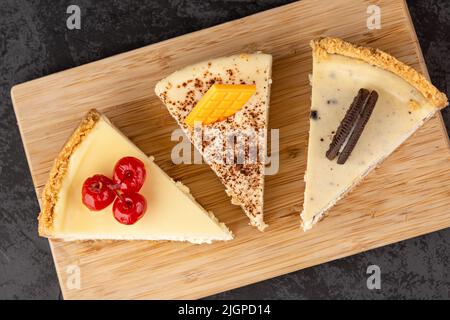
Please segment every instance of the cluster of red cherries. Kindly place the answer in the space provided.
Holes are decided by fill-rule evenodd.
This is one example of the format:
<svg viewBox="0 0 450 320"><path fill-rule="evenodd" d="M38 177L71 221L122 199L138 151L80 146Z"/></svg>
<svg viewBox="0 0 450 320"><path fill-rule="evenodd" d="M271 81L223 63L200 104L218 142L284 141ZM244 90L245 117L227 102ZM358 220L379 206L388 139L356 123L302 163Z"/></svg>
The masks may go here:
<svg viewBox="0 0 450 320"><path fill-rule="evenodd" d="M82 200L85 206L94 211L99 211L107 207L114 202L113 207L113 214L116 220L121 223L127 225L131 225L137 222L144 214L147 208L146 200L139 192L143 185L146 177L146 172L144 163L140 160L134 157L124 157L117 162L114 168L113 175L113 180L104 175L98 174L86 179L82 188Z"/></svg>

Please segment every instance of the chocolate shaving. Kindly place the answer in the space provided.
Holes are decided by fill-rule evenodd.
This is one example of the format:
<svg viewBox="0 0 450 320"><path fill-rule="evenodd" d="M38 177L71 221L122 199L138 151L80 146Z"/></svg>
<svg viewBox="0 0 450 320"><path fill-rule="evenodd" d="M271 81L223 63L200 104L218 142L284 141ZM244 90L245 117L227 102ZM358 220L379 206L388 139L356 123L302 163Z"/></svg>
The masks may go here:
<svg viewBox="0 0 450 320"><path fill-rule="evenodd" d="M361 88L346 113L345 116L338 127L327 152L326 151L326 156L329 160L333 160L338 154L342 146L346 140L355 124L367 98L369 95L369 90Z"/></svg>
<svg viewBox="0 0 450 320"><path fill-rule="evenodd" d="M337 164L344 164L350 155L353 150L363 131L365 126L367 123L370 117L378 99L378 94L376 91L372 91L369 96L365 104L360 116L357 121L354 129L349 138L347 143L344 147L337 160Z"/></svg>

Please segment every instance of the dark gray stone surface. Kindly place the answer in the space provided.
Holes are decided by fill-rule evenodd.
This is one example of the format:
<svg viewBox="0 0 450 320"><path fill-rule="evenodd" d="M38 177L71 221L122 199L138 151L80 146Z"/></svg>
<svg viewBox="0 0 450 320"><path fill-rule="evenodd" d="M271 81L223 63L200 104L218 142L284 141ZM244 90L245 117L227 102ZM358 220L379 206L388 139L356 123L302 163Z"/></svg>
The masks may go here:
<svg viewBox="0 0 450 320"><path fill-rule="evenodd" d="M154 1L103 1L0 0L0 299L60 299L60 291L47 241L38 237L36 216L38 206L10 99L10 89L12 85L176 36L281 5L291 1L279 0L190 1L186 0ZM366 298L429 298L450 299L450 229L424 236L304 270L210 297L212 299L224 299L253 298L257 299ZM449 93L450 47L450 2L446 0L412 1L408 2L432 80L443 91ZM66 27L66 9L69 4L78 4L82 10L82 30L69 31ZM366 286L366 267L372 264L380 265L382 276L382 290L368 290ZM447 110L443 113L450 128L450 115Z"/></svg>

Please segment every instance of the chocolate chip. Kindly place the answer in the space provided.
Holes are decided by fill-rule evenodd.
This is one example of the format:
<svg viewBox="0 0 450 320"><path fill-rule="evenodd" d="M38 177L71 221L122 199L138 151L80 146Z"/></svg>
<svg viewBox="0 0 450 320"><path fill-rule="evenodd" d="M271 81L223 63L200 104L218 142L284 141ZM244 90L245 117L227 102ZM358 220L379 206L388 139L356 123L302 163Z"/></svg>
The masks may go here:
<svg viewBox="0 0 450 320"><path fill-rule="evenodd" d="M314 120L317 120L318 116L318 112L316 110L312 110L310 114L310 118Z"/></svg>
<svg viewBox="0 0 450 320"><path fill-rule="evenodd" d="M328 101L327 99L327 104L330 104L328 105L333 104L337 104L337 100L335 99L329 99Z"/></svg>

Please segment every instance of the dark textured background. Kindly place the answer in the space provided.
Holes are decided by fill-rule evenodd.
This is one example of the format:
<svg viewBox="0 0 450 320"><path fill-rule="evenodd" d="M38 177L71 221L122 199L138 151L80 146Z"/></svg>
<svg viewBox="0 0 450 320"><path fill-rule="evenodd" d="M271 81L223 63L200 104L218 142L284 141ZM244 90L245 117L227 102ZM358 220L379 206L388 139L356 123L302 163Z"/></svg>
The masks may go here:
<svg viewBox="0 0 450 320"><path fill-rule="evenodd" d="M290 2L286 0L260 0L204 1L200 0L140 1L117 0L113 1L85 0L57 1L53 0L0 0L0 299L61 299L60 290L47 240L37 237L37 216L38 206L10 99L10 88L16 84L152 43L275 7ZM450 229L442 231L367 252L210 297L214 299L262 298L266 299L357 298L431 298L450 299ZM410 0L409 6L431 78L436 86L448 94L450 83L450 0L414 1ZM71 4L80 5L82 12L82 30L69 31L66 27L66 7ZM382 289L373 291L366 288L366 267L372 264L380 265L382 275ZM447 127L450 128L450 114L444 111Z"/></svg>

